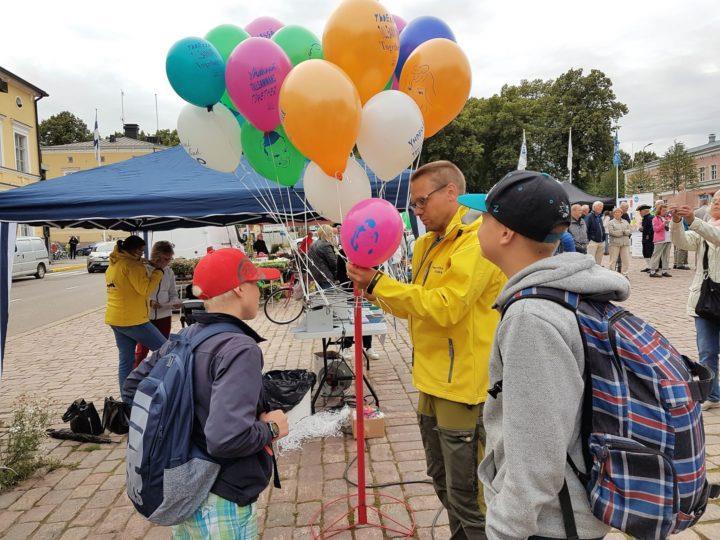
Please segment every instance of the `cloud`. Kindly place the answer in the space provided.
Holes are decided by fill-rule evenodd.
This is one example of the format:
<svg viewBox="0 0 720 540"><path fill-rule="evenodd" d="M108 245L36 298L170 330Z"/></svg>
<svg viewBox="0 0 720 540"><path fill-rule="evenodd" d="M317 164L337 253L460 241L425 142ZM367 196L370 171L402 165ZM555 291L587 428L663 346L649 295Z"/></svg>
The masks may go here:
<svg viewBox="0 0 720 540"><path fill-rule="evenodd" d="M608 0L598 3L569 0L506 0L502 3L490 0L385 0L388 10L409 20L421 15L436 15L449 23L473 66L473 96L488 96L498 92L504 83L516 84L522 79L553 78L570 68L601 69L612 79L618 99L628 105L631 113L621 120L621 143L627 152L653 141L655 150L661 152L677 138L690 146L705 143L709 132L720 132L720 106L716 91L720 86L720 33L720 12L712 0L634 0ZM64 2L37 0L33 6L32 28L19 22L29 20L24 6L15 2L3 7L3 19L16 22L4 26L0 38L2 65L46 90L51 96L39 102L41 119L68 108L91 125L98 107L101 133L120 131L120 89L126 91L126 120L139 123L147 132L155 129L154 93L158 94L160 128L173 128L182 103L165 79L165 53L176 40L189 35L201 36L216 25L227 22L243 26L259 15L272 15L288 24L301 24L322 37L323 28L338 0L247 0L239 2L229 0L156 2L129 0L113 4L77 1L70 10Z"/></svg>

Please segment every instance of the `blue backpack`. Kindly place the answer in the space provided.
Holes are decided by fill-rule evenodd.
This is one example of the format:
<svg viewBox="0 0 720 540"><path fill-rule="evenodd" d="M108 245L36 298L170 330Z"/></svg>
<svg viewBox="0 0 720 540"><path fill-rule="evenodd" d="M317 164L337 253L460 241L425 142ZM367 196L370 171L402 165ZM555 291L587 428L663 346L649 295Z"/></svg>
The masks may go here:
<svg viewBox="0 0 720 540"><path fill-rule="evenodd" d="M682 355L652 326L624 309L609 302L592 301L563 290L539 287L519 291L503 306L503 315L511 304L521 299L538 298L555 302L574 312L577 318L585 352L585 391L582 415L581 436L587 474L580 472L568 455L568 463L586 489L592 513L603 522L639 539L661 539L695 525L705 511L708 499L720 495L720 486L709 485L706 479L704 431L700 403L706 400L711 391L712 371ZM565 482L559 496L567 537L578 539L569 491ZM501 391L500 382L494 390Z"/></svg>
<svg viewBox="0 0 720 540"><path fill-rule="evenodd" d="M150 373L139 383L134 397L130 419L126 466L127 494L138 512L154 523L161 525L172 525L180 523L192 515L206 498L219 473L220 466L191 442L194 417L194 401L193 380L194 350L207 339L224 332L240 333L239 327L228 323L216 323L199 328L194 325L176 335L171 335L168 343L156 354L160 355Z"/></svg>

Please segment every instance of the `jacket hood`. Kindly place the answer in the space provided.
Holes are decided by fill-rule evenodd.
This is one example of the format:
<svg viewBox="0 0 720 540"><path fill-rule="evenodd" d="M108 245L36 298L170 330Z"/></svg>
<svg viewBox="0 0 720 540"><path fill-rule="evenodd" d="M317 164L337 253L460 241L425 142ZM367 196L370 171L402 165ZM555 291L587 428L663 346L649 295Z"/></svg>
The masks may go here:
<svg viewBox="0 0 720 540"><path fill-rule="evenodd" d="M115 264L121 260L132 261L138 261L140 260L131 255L125 252L119 250L117 246L116 246L109 256L110 263Z"/></svg>
<svg viewBox="0 0 720 540"><path fill-rule="evenodd" d="M629 297L630 289L630 282L620 274L597 265L592 257L578 253L565 253L543 259L529 266L511 278L507 283L497 300L497 305L502 306L516 293L526 288L533 287L549 287L580 294L598 301L623 301Z"/></svg>

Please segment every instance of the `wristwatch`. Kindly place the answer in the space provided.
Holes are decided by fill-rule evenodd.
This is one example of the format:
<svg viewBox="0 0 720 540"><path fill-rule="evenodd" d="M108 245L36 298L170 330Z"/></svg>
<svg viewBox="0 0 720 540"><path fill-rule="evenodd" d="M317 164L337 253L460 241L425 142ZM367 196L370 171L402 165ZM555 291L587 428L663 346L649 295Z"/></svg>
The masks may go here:
<svg viewBox="0 0 720 540"><path fill-rule="evenodd" d="M273 421L269 421L271 422L267 422L268 425L272 434L273 439L275 439L279 437L280 432L279 427L277 423Z"/></svg>

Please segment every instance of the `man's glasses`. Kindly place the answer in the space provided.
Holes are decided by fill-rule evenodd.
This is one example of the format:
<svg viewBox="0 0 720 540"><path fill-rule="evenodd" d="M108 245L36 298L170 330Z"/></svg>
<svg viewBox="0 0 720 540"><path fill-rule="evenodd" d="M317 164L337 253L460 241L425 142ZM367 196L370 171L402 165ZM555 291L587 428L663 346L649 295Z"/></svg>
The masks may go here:
<svg viewBox="0 0 720 540"><path fill-rule="evenodd" d="M431 195L445 188L448 184L439 187L429 193L425 196L417 199L409 204L409 207L414 210L418 208L421 209L425 207Z"/></svg>

